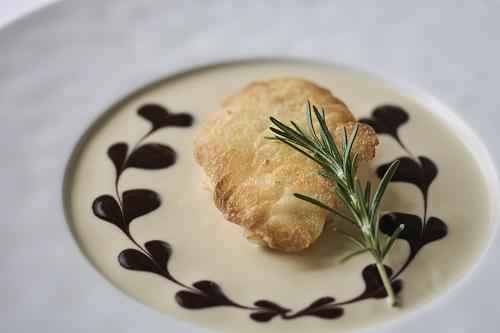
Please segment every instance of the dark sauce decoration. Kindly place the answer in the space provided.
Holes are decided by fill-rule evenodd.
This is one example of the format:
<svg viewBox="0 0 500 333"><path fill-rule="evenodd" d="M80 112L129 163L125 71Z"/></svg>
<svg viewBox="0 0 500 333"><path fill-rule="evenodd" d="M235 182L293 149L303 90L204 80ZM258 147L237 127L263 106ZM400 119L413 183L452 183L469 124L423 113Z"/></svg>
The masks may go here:
<svg viewBox="0 0 500 333"><path fill-rule="evenodd" d="M159 129L170 127L191 127L194 118L188 113L172 113L164 107L156 104L146 104L138 109L137 114L151 123L151 128L130 150L126 143L115 143L109 147L108 154L116 171L114 196L108 194L102 195L95 199L92 205L93 214L100 219L116 225L130 240L136 247L122 250L118 256L118 261L121 266L129 270L147 272L159 275L182 289L175 294L175 299L179 306L190 310L204 309L224 306L247 311L251 319L257 322L267 322L276 317L288 320L306 316L311 316L326 319L334 319L342 316L346 305L371 298L380 299L388 297L375 265L368 265L361 272L365 287L362 293L348 300L338 301L334 297L327 296L317 299L302 309L295 311L268 300L257 300L251 305L243 305L229 298L217 283L209 280L201 280L189 285L176 279L168 266L173 250L169 243L161 240L152 240L140 245L130 232L130 223L159 208L161 204L161 199L158 193L148 189L134 189L121 192L119 188L120 177L127 168L137 168L147 170L155 170L168 168L176 162L176 153L173 148L161 143L142 143L145 139ZM398 277L412 261L423 246L447 236L447 225L437 217L427 217L427 207L428 191L437 174L437 167L429 158L420 156L416 159L403 144L398 134L398 128L410 120L408 115L401 107L386 105L375 109L371 117L360 121L370 125L380 134L387 134L393 137L410 156L400 158L401 164L392 181L413 184L419 188L423 197L423 217L400 212L393 212L383 216L380 223L380 230L390 236L400 224L406 225L398 238L407 241L410 247L410 254L402 267L394 274L390 267L385 266L395 292L399 294L404 284ZM390 163L386 163L377 169L377 175L382 176Z"/></svg>
<svg viewBox="0 0 500 333"><path fill-rule="evenodd" d="M369 125L379 134L387 134L394 138L402 147L406 150L406 149L399 137L398 131L399 127L409 121L409 116L406 111L401 108L397 106L391 105L383 105L374 109L370 118L361 119L360 121Z"/></svg>
<svg viewBox="0 0 500 333"><path fill-rule="evenodd" d="M438 169L436 165L430 158L423 156L414 156L402 142L399 137L398 130L401 125L409 121L410 118L406 111L399 107L391 105L383 105L375 109L370 118L361 119L360 122L371 125L378 134L387 134L393 137L409 156L399 157L400 163L399 167L390 182L402 182L414 185L421 191L423 201L422 216L418 216L402 212L393 212L383 215L380 222L380 230L387 235L391 235L401 223L404 227L398 238L407 241L410 247L410 254L404 264L394 276L394 279L401 274L412 261L423 246L429 243L443 238L447 235L448 229L446 223L437 217L428 217L428 192L431 185L438 174ZM379 177L382 177L392 161L378 167L376 172Z"/></svg>

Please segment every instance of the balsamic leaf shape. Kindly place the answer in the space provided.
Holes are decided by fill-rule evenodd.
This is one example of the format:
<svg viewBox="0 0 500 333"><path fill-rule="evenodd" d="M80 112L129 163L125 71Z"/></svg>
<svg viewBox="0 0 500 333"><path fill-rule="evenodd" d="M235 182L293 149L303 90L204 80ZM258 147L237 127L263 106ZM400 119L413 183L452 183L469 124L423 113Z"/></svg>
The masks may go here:
<svg viewBox="0 0 500 333"><path fill-rule="evenodd" d="M436 217L430 217L427 221L425 225L422 225L422 221L420 217L410 214L396 212L385 214L380 221L380 230L387 235L392 235L399 225L402 224L405 226L398 238L406 240L409 244L411 253L410 258L414 257L419 250L425 245L431 242L444 238L447 234L448 227L444 221Z"/></svg>
<svg viewBox="0 0 500 333"><path fill-rule="evenodd" d="M152 240L154 241L149 241L145 243L145 248L151 255L156 263L163 269L167 271L168 262L171 256L172 252L171 246L167 243L163 241L157 240Z"/></svg>
<svg viewBox="0 0 500 333"><path fill-rule="evenodd" d="M125 221L127 228L131 221L138 217L142 216L156 209L160 206L161 202L159 195L155 192L150 190L144 189L135 189L133 190L129 190L124 192L122 196L123 205Z"/></svg>
<svg viewBox="0 0 500 333"><path fill-rule="evenodd" d="M174 164L176 159L176 153L171 147L167 146L157 143L147 143L149 144L142 145L131 154L126 164L126 167L133 167L143 169L159 169L166 168Z"/></svg>
<svg viewBox="0 0 500 333"><path fill-rule="evenodd" d="M391 236L399 226L399 225L403 224L404 228L398 237L398 238L406 240L409 244L411 253L415 253L421 247L420 240L423 229L422 223L422 219L418 216L411 214L404 213L398 212L394 212L383 215L380 220L380 230L385 234Z"/></svg>
<svg viewBox="0 0 500 333"><path fill-rule="evenodd" d="M406 111L401 108L397 106L391 105L383 105L378 107L372 112L372 116L368 118L361 119L360 122L365 123L371 126L377 133L382 134L387 134L395 138L399 142L398 130L400 126L408 121L409 117Z"/></svg>
<svg viewBox="0 0 500 333"><path fill-rule="evenodd" d="M342 316L343 312L342 308L334 305L335 299L331 297L322 297L313 302L307 307L301 311L301 315L307 315L314 316L327 319L333 319Z"/></svg>
<svg viewBox="0 0 500 333"><path fill-rule="evenodd" d="M431 242L444 238L447 234L448 228L445 222L440 219L436 217L430 217L427 221L421 240L422 246Z"/></svg>
<svg viewBox="0 0 500 333"><path fill-rule="evenodd" d="M387 293L384 287L379 273L377 269L375 264L370 264L363 269L362 273L362 277L364 281L365 285L365 290L358 298L364 299L369 298L374 298L378 299L387 297ZM391 282L391 284L396 294L400 292L402 288L402 284L401 280L396 280ZM389 278L392 277L393 272L391 268L385 265L383 265Z"/></svg>
<svg viewBox="0 0 500 333"><path fill-rule="evenodd" d="M267 322L274 318L276 316L280 314L280 312L272 311L258 311L250 313L250 316L252 319L258 322Z"/></svg>
<svg viewBox="0 0 500 333"><path fill-rule="evenodd" d="M123 170L124 166L124 163L127 155L128 149L128 145L125 143L122 142L114 144L108 149L107 153L109 157L112 161L115 167L117 178Z"/></svg>
<svg viewBox="0 0 500 333"><path fill-rule="evenodd" d="M273 310L277 310L281 312L286 312L290 310L285 308L284 308L273 302L265 300L259 300L254 303L254 305L259 307L268 309Z"/></svg>
<svg viewBox="0 0 500 333"><path fill-rule="evenodd" d="M207 280L203 280L194 283L193 286L197 289L201 291L205 294L213 297L214 298L219 299L222 301L230 302L226 295L223 292L219 285L212 281Z"/></svg>
<svg viewBox="0 0 500 333"><path fill-rule="evenodd" d="M277 315L284 314L290 311L289 309L281 307L281 306L273 302L266 300L259 300L254 303L254 305L261 308L266 310L259 310L250 314L250 317L256 321L265 322L269 321Z"/></svg>
<svg viewBox="0 0 500 333"><path fill-rule="evenodd" d="M94 215L101 219L109 222L117 226L121 229L123 229L125 225L123 216L119 205L113 197L109 195L102 195L93 200L92 208Z"/></svg>
<svg viewBox="0 0 500 333"><path fill-rule="evenodd" d="M232 303L228 303L226 299L221 299L212 297L204 293L193 292L191 291L183 290L176 293L175 298L177 303L182 307L189 309L200 309L219 306L226 306L233 305Z"/></svg>
<svg viewBox="0 0 500 333"><path fill-rule="evenodd" d="M218 306L235 306L235 304L230 300L227 297L223 292L219 285L212 281L207 280L203 280L194 283L193 286L200 292L183 290L176 293L175 299L180 306L190 309L199 309Z"/></svg>
<svg viewBox="0 0 500 333"><path fill-rule="evenodd" d="M156 264L146 255L142 252L138 250L129 248L122 251L118 256L118 260L121 266L127 269L131 270L149 272L157 274L162 275L162 272Z"/></svg>
<svg viewBox="0 0 500 333"><path fill-rule="evenodd" d="M314 316L326 319L334 319L339 317L343 315L344 310L340 307L319 307L321 308L316 308L310 311L308 311L303 315L307 315Z"/></svg>
<svg viewBox="0 0 500 333"><path fill-rule="evenodd" d="M419 162L407 157L399 157L400 163L390 182L404 182L413 184L419 188L425 199L427 196L427 192L430 185L437 175L438 171L437 167L434 162L428 158L423 156L418 157ZM377 168L377 174L381 179L388 169L392 162L384 164Z"/></svg>
<svg viewBox="0 0 500 333"><path fill-rule="evenodd" d="M307 307L302 311L306 312L312 309L316 309L328 304L335 302L335 299L331 297L322 297L313 302Z"/></svg>
<svg viewBox="0 0 500 333"><path fill-rule="evenodd" d="M169 126L180 127L187 127L191 126L193 122L193 118L190 114L186 113L171 114L167 109L160 105L156 104L147 104L142 106L138 110L138 114L142 117L146 119L151 122L152 126L151 132L161 128Z"/></svg>

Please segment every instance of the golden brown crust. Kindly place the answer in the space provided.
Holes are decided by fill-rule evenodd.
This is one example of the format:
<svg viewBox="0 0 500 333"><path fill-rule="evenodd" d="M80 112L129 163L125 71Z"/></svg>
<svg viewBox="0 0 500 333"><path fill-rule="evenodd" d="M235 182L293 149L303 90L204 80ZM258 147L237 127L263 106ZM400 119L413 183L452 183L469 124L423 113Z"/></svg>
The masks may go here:
<svg viewBox="0 0 500 333"><path fill-rule="evenodd" d="M214 187L214 200L218 209L222 211L226 220L239 224L253 236L271 248L288 252L295 252L305 249L317 239L323 228L326 212L293 196L295 192L306 194L333 206L339 206L338 198L332 193L332 184L317 174L319 167L304 156L284 144L264 138L273 134L268 130L270 115L285 122L292 120L302 127L306 126L305 102L308 98L312 104L324 107L329 129L334 135L336 141L340 142L342 126L351 132L355 125L355 120L345 104L336 98L327 90L307 81L296 78L281 78L263 82L255 82L228 98L217 112L213 114L199 130L194 140L196 161L204 168ZM378 141L375 133L369 125L362 124L353 151L359 153L359 159L365 161L373 159Z"/></svg>

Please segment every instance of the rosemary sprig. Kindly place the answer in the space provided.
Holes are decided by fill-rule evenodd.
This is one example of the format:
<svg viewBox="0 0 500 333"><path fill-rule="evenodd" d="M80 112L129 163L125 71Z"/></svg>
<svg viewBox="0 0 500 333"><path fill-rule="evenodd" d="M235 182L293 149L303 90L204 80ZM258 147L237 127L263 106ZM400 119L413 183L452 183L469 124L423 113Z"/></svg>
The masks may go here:
<svg viewBox="0 0 500 333"><path fill-rule="evenodd" d="M379 232L380 210L380 204L385 191L399 164L399 160L394 161L387 170L374 194L371 193L371 182L367 181L364 187L356 174L358 153L352 154L352 149L358 133L359 123L348 139L346 128L343 128L341 150L336 144L328 128L326 123L324 110L319 111L317 107L312 105L307 100L307 132L292 121L290 127L273 117L269 118L275 127L269 127L276 136L271 138L285 143L314 161L321 166L320 175L335 183L335 193L350 212L353 217L348 217L334 208L306 195L295 193L294 196L326 210L334 214L352 224L361 231L362 239L347 231L336 229L358 245L359 249L342 258L342 262L362 253L369 252L372 256L388 296L390 305L395 306L398 302L389 278L383 264L384 259L405 225L400 225L390 237ZM313 124L313 113L319 124L319 134Z"/></svg>

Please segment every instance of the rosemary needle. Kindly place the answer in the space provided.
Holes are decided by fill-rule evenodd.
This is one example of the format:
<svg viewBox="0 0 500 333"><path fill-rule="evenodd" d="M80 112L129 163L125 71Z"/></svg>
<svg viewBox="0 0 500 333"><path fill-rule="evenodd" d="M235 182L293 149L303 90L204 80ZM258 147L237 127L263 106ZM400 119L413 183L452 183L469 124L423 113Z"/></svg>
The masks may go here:
<svg viewBox="0 0 500 333"><path fill-rule="evenodd" d="M383 263L384 259L402 230L404 226L400 225L390 237L379 232L380 208L380 203L387 187L399 164L399 160L394 161L389 167L372 196L371 189L371 184L368 180L364 186L356 174L358 153L352 154L352 149L358 133L359 125L358 123L348 139L346 128L343 128L341 150L336 144L327 126L324 111L312 105L307 100L307 131L293 122L288 126L273 117L269 118L275 127L269 129L276 135L270 139L278 140L290 146L318 164L321 168L319 174L335 184L334 191L353 217L349 217L334 208L306 195L295 193L294 196L326 210L349 222L362 232L363 239L349 232L337 229L337 231L343 234L360 247L342 259L344 261L362 253L369 252L372 256L387 294L390 305L397 306L398 302ZM313 113L319 125L319 132L314 128L313 121Z"/></svg>

